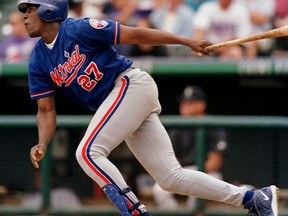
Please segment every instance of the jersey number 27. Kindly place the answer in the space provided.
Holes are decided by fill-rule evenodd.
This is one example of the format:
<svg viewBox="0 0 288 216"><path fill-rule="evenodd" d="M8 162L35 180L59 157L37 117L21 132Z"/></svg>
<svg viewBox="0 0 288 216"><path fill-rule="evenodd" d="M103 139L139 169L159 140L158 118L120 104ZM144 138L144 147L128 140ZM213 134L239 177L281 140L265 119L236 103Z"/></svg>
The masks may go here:
<svg viewBox="0 0 288 216"><path fill-rule="evenodd" d="M79 76L77 80L80 86L81 84L82 88L90 92L96 85L98 80L99 81L100 81L104 74L101 72L99 70L97 66L94 62L91 62L88 66L84 72L86 73L84 74Z"/></svg>

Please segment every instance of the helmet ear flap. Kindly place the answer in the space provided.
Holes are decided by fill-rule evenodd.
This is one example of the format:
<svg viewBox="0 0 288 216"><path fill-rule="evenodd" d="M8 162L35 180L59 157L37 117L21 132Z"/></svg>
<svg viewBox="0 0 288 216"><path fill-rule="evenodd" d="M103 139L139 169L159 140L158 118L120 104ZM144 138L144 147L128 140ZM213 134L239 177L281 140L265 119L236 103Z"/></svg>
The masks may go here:
<svg viewBox="0 0 288 216"><path fill-rule="evenodd" d="M55 15L57 8L53 7L55 6L49 5L50 6L44 5L40 5L38 9L38 16L43 20L47 22L51 22L57 20Z"/></svg>
<svg viewBox="0 0 288 216"><path fill-rule="evenodd" d="M47 15L51 15L52 13L53 12L49 9L47 9L46 12Z"/></svg>

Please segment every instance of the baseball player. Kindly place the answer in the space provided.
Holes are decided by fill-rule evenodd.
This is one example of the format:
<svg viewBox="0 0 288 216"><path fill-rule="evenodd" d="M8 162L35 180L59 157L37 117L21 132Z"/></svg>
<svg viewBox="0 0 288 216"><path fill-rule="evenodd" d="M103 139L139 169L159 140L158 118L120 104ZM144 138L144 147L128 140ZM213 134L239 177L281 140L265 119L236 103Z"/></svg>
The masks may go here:
<svg viewBox="0 0 288 216"><path fill-rule="evenodd" d="M242 206L259 215L274 216L278 214L277 199L277 188L273 185L254 191L244 187L237 187L223 181L215 179L202 172L183 169L175 157L170 139L158 116L161 110L158 98L158 92L156 84L148 73L140 69L131 67L132 61L118 54L113 47L114 44L138 44L145 43L154 45L163 44L181 44L189 47L194 51L206 55L210 55L204 48L211 44L207 41L187 39L154 29L136 28L125 26L116 21L92 19L88 18L80 19L67 18L68 6L66 0L19 0L18 9L23 13L24 23L28 34L32 37L42 37L34 48L29 61L29 72L28 79L31 98L37 101L38 109L37 115L38 137L38 143L31 148L30 157L33 165L38 169L40 160L44 157L48 144L52 138L56 127L56 115L54 99L55 88L59 89L79 103L95 111L87 130L76 151L76 157L81 167L103 190L109 199L119 210L122 216L130 216L137 215L146 216L150 215L126 183L118 169L107 158L110 152L124 140L137 159L163 189L176 193L222 202L236 206Z"/></svg>

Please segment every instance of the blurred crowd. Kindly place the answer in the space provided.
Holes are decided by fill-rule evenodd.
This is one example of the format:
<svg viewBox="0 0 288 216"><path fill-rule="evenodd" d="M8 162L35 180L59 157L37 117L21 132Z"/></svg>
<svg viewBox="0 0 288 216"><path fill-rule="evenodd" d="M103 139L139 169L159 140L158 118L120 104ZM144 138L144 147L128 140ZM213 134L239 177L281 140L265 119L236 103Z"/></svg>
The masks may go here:
<svg viewBox="0 0 288 216"><path fill-rule="evenodd" d="M68 0L69 6L69 17L78 18L88 17L102 19L114 19L125 25L146 27L159 29L190 38L208 40L213 43L244 37L280 27L288 24L288 1L284 0ZM21 62L26 62L31 51L37 41L28 37L21 21L21 15L13 11L8 18L7 23L0 29L5 36L0 42L0 62L16 63ZM286 54L288 50L288 41L286 37L279 38L267 39L219 49L211 55L226 60L238 60L243 58L247 58L251 59L265 56L282 56ZM160 46L153 47L148 45L117 45L116 48L120 54L128 56L160 56L164 57L171 56L194 56L193 52L185 47L176 45Z"/></svg>

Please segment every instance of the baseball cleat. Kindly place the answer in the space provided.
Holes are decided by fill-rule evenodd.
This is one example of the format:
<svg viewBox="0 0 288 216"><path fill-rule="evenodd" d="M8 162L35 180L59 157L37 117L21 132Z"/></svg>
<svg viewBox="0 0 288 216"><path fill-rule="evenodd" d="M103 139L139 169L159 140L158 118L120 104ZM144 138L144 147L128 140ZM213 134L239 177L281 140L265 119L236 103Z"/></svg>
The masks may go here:
<svg viewBox="0 0 288 216"><path fill-rule="evenodd" d="M271 186L262 188L258 190L255 190L254 194L250 201L249 201L245 204L244 208L249 210L249 211L248 215L253 214L251 215L266 216L278 216L278 193L279 189L275 186L273 185Z"/></svg>

